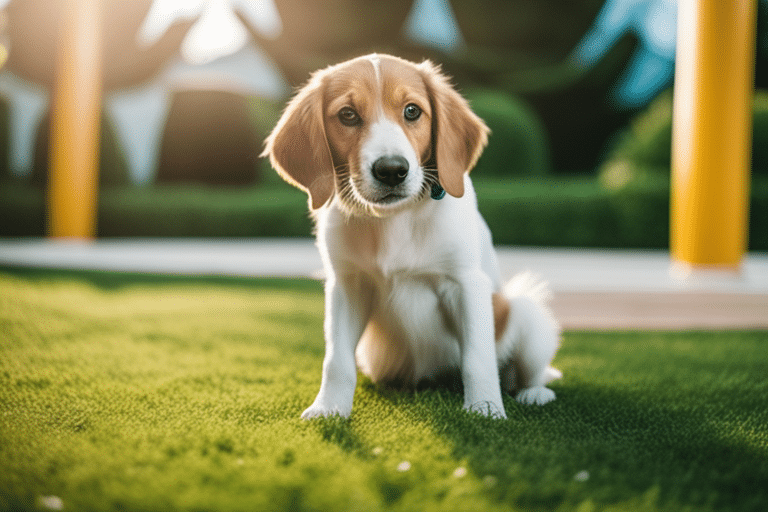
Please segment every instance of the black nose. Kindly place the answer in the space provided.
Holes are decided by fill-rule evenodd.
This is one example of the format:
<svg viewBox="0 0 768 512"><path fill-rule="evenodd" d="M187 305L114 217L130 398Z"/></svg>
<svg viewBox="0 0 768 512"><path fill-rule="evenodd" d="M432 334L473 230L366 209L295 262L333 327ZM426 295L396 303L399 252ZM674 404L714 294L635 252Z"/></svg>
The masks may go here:
<svg viewBox="0 0 768 512"><path fill-rule="evenodd" d="M372 172L375 179L389 186L396 186L402 183L407 176L409 168L408 160L401 156L385 156L379 158L373 163Z"/></svg>

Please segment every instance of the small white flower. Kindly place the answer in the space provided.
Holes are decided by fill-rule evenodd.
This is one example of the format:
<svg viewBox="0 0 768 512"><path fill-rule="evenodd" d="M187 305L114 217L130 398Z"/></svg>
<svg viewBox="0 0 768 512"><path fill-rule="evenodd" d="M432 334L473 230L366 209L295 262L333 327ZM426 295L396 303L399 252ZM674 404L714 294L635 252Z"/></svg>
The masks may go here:
<svg viewBox="0 0 768 512"><path fill-rule="evenodd" d="M453 477L456 478L462 478L466 476L467 474L467 470L464 466L459 466L453 473Z"/></svg>
<svg viewBox="0 0 768 512"><path fill-rule="evenodd" d="M383 448L379 446L374 448L373 447L372 453L374 456L378 456L382 454L383 452Z"/></svg>
<svg viewBox="0 0 768 512"><path fill-rule="evenodd" d="M578 482L583 482L587 481L590 477L590 473L586 470L582 470L574 475L573 479Z"/></svg>
<svg viewBox="0 0 768 512"><path fill-rule="evenodd" d="M43 509L48 510L58 511L63 510L64 506L63 501L60 497L56 496L38 496L37 501L38 507Z"/></svg>
<svg viewBox="0 0 768 512"><path fill-rule="evenodd" d="M402 461L397 467L397 471L400 472L406 472L410 470L411 468L411 463L407 461Z"/></svg>

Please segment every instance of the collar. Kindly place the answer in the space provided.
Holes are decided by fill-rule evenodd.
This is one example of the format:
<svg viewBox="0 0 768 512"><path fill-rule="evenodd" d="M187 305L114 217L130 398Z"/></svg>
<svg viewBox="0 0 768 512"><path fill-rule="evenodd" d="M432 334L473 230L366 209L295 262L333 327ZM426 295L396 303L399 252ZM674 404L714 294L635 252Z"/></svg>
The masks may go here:
<svg viewBox="0 0 768 512"><path fill-rule="evenodd" d="M433 183L431 189L431 193L430 195L432 199L437 200L443 199L445 197L446 193L442 186L438 183Z"/></svg>

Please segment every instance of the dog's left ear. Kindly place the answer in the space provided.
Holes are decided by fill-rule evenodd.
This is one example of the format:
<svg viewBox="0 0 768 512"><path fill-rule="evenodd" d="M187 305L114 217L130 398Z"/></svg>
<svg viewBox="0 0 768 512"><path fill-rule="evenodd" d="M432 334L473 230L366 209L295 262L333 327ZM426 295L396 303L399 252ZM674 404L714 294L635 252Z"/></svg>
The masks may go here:
<svg viewBox="0 0 768 512"><path fill-rule="evenodd" d="M490 130L485 124L470 108L468 103L453 87L440 69L429 61L424 61L420 66L429 93L433 111L432 132L433 157L436 161L439 180L445 191L456 198L464 195L464 175L473 168L487 143Z"/></svg>

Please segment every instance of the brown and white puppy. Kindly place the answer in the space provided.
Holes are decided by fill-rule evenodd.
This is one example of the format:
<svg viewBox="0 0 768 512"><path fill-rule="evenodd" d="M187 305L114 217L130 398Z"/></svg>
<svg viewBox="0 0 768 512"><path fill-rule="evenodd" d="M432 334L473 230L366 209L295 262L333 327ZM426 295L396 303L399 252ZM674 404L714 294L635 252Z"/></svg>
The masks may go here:
<svg viewBox="0 0 768 512"><path fill-rule="evenodd" d="M559 345L559 328L545 304L548 293L545 285L523 273L503 287L489 230L477 209L475 193L468 175L487 143L488 129L435 65L427 61L416 64L391 56L370 54L316 72L291 101L267 141L264 154L284 179L307 192L317 231L317 243L326 271L325 354L320 391L312 405L303 413L302 418L351 414L358 367L375 382L413 384L459 368L464 386L464 409L496 417L506 417L500 391L517 391L518 402L543 405L556 397L544 384L561 375L549 365Z"/></svg>

